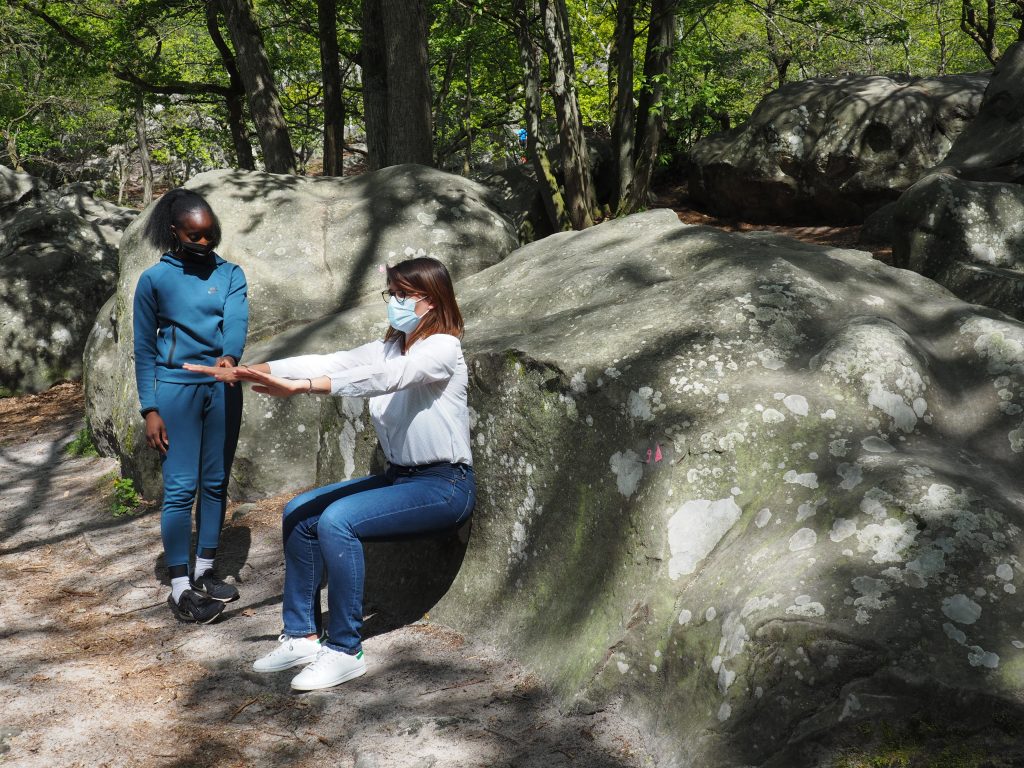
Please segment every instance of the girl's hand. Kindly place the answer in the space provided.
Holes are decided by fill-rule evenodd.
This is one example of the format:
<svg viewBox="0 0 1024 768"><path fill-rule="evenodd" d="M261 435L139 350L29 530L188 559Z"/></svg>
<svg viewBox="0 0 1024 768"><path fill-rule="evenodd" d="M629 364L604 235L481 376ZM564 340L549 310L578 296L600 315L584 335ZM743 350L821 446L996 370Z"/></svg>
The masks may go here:
<svg viewBox="0 0 1024 768"><path fill-rule="evenodd" d="M148 446L165 454L169 446L169 442L164 421L157 411L149 411L145 417L146 438Z"/></svg>
<svg viewBox="0 0 1024 768"><path fill-rule="evenodd" d="M212 377L220 381L233 384L243 378L237 375L241 369L235 366L230 357L223 357L218 359L214 366L207 366L185 363L182 367L187 370L204 374Z"/></svg>
<svg viewBox="0 0 1024 768"><path fill-rule="evenodd" d="M215 361L214 368L233 368L237 366L237 361L231 356L222 356ZM228 381L229 386L235 386L237 382L233 381Z"/></svg>

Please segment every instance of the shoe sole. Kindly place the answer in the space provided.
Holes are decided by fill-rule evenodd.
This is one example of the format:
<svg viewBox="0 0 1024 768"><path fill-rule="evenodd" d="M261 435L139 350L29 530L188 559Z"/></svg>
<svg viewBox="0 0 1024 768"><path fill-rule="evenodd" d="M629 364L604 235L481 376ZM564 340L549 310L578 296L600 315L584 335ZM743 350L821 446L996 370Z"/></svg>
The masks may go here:
<svg viewBox="0 0 1024 768"><path fill-rule="evenodd" d="M212 600L215 600L222 603L228 603L233 602L239 599L241 597L237 592L234 596L227 598L223 598L217 597L202 589L192 584L191 589L196 592Z"/></svg>
<svg viewBox="0 0 1024 768"><path fill-rule="evenodd" d="M203 595L209 599L217 601L225 604L233 602L238 600L240 596L236 594L235 596L228 598L220 598L201 590L193 590Z"/></svg>
<svg viewBox="0 0 1024 768"><path fill-rule="evenodd" d="M204 625L211 623L222 615L223 611L223 606L222 609L209 618L204 620L198 620L192 617L174 610L172 612L177 620L182 623L192 623Z"/></svg>
<svg viewBox="0 0 1024 768"><path fill-rule="evenodd" d="M367 671L365 665L363 668L351 671L342 675L339 679L326 683L322 683L314 685L296 685L294 679L291 684L292 689L300 691L307 691L320 690L337 686L343 683L361 676Z"/></svg>
<svg viewBox="0 0 1024 768"><path fill-rule="evenodd" d="M308 656L299 658L281 666L270 668L264 668L260 669L253 665L253 671L260 673L268 673L282 671L297 666L311 663L316 657L316 653Z"/></svg>

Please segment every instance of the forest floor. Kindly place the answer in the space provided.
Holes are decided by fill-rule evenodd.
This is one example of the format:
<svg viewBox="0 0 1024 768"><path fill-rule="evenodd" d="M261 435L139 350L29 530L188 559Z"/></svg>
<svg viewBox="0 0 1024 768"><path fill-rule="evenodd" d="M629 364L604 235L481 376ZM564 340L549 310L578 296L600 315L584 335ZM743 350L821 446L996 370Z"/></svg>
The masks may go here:
<svg viewBox="0 0 1024 768"><path fill-rule="evenodd" d="M136 515L112 515L116 460L73 456L64 450L84 426L82 387L66 383L36 396L0 399L0 640L0 766L338 766L352 768L481 766L623 768L653 764L640 730L617 705L591 715L562 714L553 695L530 672L477 639L470 639L427 619L365 640L368 674L335 689L305 694L291 693L288 682L297 669L264 676L250 671L253 659L274 647L279 630L283 565L279 535L280 498L230 506L220 552L223 569L235 575L242 595L216 623L202 627L176 623L165 601L169 591L162 567L158 509L144 505Z"/></svg>
<svg viewBox="0 0 1024 768"><path fill-rule="evenodd" d="M868 251L879 261L892 265L892 251L890 246L860 242L861 225L843 226L815 225L802 226L796 225L751 223L733 219L718 217L701 210L690 201L685 185L664 185L653 189L656 199L655 207L672 208L683 223L706 225L733 232L769 231L788 236L804 242L841 248Z"/></svg>

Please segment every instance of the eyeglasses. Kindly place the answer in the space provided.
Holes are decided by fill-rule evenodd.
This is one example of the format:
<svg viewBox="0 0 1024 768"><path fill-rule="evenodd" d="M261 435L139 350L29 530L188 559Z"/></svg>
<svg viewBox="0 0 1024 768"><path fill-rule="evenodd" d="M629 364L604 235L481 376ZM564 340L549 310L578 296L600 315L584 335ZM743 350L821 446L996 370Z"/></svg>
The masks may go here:
<svg viewBox="0 0 1024 768"><path fill-rule="evenodd" d="M382 298L385 303L389 302L392 297L396 298L400 301L403 301L408 298L416 298L418 302L423 297L418 297L413 294L411 295L403 291L391 291L390 289L386 289L381 292Z"/></svg>

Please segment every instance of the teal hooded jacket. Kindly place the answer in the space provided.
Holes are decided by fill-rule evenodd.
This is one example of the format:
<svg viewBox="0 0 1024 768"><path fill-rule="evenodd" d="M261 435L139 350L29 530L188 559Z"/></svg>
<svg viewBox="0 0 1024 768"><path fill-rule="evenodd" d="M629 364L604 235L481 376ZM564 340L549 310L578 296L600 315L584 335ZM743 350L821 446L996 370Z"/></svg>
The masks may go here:
<svg viewBox="0 0 1024 768"><path fill-rule="evenodd" d="M184 259L166 252L159 262L142 273L135 290L133 323L136 380L142 411L155 410L157 406L154 391L154 381L190 384L213 382L211 377L182 369L183 364L213 365L220 356L231 356L237 363L242 357L248 326L247 283L242 269L213 253L208 261Z"/></svg>

